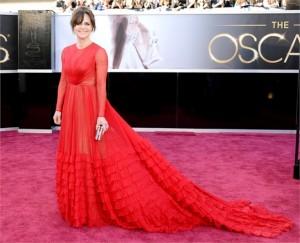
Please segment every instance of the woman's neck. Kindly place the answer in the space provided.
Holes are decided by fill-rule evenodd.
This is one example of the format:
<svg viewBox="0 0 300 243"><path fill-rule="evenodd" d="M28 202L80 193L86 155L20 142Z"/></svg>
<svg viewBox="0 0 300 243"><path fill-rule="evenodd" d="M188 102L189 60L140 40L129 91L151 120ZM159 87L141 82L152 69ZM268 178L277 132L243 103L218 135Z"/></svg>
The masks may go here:
<svg viewBox="0 0 300 243"><path fill-rule="evenodd" d="M77 43L76 44L78 48L84 48L90 44L91 44L92 41L90 39L86 39L82 40L81 39L77 39Z"/></svg>

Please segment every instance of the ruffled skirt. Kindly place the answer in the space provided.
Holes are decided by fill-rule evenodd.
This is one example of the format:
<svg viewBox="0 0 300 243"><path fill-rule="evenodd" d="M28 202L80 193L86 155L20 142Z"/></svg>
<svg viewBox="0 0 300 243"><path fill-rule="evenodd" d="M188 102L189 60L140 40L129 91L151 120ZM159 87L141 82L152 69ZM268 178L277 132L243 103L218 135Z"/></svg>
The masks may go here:
<svg viewBox="0 0 300 243"><path fill-rule="evenodd" d="M110 127L99 142L94 139L97 113L97 101L95 87L86 85L67 85L62 113L62 121L57 152L57 158L56 189L58 206L63 219L73 227L88 226L115 225L129 229L140 229L150 232L173 232L190 229L196 226L204 225L261 236L272 237L291 228L292 222L283 216L274 214L261 207L254 206L247 201L228 202L206 191L185 177L146 140L135 132L122 118L107 101L105 111L105 115Z"/></svg>

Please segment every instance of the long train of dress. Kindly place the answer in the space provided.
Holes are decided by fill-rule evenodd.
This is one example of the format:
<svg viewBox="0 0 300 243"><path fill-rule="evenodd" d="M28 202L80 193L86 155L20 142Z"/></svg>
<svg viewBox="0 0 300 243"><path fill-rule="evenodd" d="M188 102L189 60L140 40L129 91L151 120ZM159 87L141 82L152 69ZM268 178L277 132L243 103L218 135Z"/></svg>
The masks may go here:
<svg viewBox="0 0 300 243"><path fill-rule="evenodd" d="M272 237L291 228L292 222L283 216L274 214L261 207L254 206L248 201L227 202L204 190L185 177L146 140L135 132L121 117L114 109L107 99L105 110L105 116L110 126L101 141L95 141L96 93L94 87L90 85L76 85L68 84L65 97L62 123L57 154L57 194L59 209L64 219L71 225L77 227L85 225L89 226L116 225L130 229L141 229L151 232L172 232L190 229L195 226L204 225L261 236Z"/></svg>

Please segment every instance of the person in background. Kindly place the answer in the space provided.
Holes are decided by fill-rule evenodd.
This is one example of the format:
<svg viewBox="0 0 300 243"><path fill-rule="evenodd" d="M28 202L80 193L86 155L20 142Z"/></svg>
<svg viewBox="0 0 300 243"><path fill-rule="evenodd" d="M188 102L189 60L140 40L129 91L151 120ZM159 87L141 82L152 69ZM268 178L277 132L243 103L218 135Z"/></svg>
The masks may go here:
<svg viewBox="0 0 300 243"><path fill-rule="evenodd" d="M145 0L143 8L148 9L155 9L159 7L159 0Z"/></svg>
<svg viewBox="0 0 300 243"><path fill-rule="evenodd" d="M234 5L234 4L233 0L224 0L224 7L233 7Z"/></svg>
<svg viewBox="0 0 300 243"><path fill-rule="evenodd" d="M187 7L187 1L185 0L173 0L171 7L172 9L179 10Z"/></svg>
<svg viewBox="0 0 300 243"><path fill-rule="evenodd" d="M123 9L124 7L124 1L122 0L113 0L111 6L112 9L118 8L119 9Z"/></svg>
<svg viewBox="0 0 300 243"><path fill-rule="evenodd" d="M67 8L67 5L65 1L63 0L57 0L56 4L56 8L58 11L65 12Z"/></svg>
<svg viewBox="0 0 300 243"><path fill-rule="evenodd" d="M280 7L284 9L286 9L287 4L287 0L281 0L280 3Z"/></svg>
<svg viewBox="0 0 300 243"><path fill-rule="evenodd" d="M95 1L96 0L91 0L87 3L87 7L89 7L91 9L95 9L95 4L96 6Z"/></svg>
<svg viewBox="0 0 300 243"><path fill-rule="evenodd" d="M94 8L96 10L104 10L105 8L103 0L96 0L96 2Z"/></svg>
<svg viewBox="0 0 300 243"><path fill-rule="evenodd" d="M250 4L251 2L251 6L258 7L263 7L263 0L251 0Z"/></svg>
<svg viewBox="0 0 300 243"><path fill-rule="evenodd" d="M171 8L172 0L159 0L159 6L163 9L168 9L169 10Z"/></svg>
<svg viewBox="0 0 300 243"><path fill-rule="evenodd" d="M249 4L248 0L236 0L234 7L244 8L245 7L250 6L250 2Z"/></svg>
<svg viewBox="0 0 300 243"><path fill-rule="evenodd" d="M211 0L211 4L212 8L223 8L224 6L224 0Z"/></svg>
<svg viewBox="0 0 300 243"><path fill-rule="evenodd" d="M76 0L71 0L68 7L67 6L66 12L72 12L77 8L77 4Z"/></svg>
<svg viewBox="0 0 300 243"><path fill-rule="evenodd" d="M279 6L279 1L277 0L263 0L263 6L266 8L278 8Z"/></svg>

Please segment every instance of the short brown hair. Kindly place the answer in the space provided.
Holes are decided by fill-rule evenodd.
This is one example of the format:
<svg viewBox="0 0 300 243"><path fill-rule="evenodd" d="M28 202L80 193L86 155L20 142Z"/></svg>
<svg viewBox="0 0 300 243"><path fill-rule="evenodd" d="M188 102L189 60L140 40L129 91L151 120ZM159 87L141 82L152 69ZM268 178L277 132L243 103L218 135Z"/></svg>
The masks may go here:
<svg viewBox="0 0 300 243"><path fill-rule="evenodd" d="M70 23L73 31L75 26L81 24L84 18L84 16L86 13L89 17L90 18L93 29L94 32L96 28L95 22L95 18L93 12L87 7L82 6L84 7L79 7L75 9L72 15Z"/></svg>

